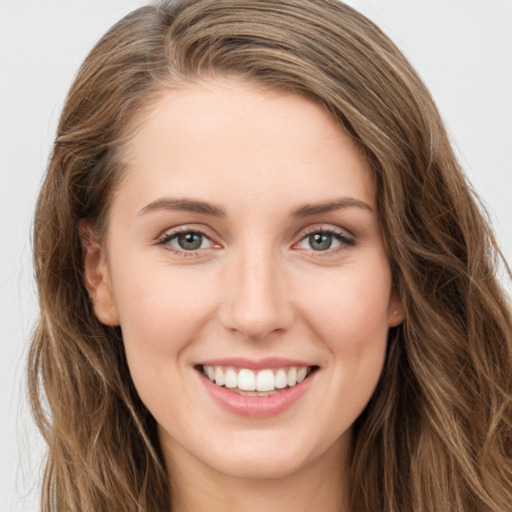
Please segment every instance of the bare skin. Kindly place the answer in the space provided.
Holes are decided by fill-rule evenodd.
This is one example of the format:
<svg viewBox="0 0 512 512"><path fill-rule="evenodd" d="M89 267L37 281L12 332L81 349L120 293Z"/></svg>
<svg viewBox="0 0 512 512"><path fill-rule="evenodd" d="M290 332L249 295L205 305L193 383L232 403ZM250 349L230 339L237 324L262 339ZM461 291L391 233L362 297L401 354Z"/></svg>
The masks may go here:
<svg viewBox="0 0 512 512"><path fill-rule="evenodd" d="M288 512L320 510L328 512L337 512L348 510L346 482L346 472L340 462L340 450L331 450L329 463L325 460L318 461L299 471L281 478L261 480L256 482L252 479L235 478L217 472L205 471L201 464L192 462L184 453L182 461L179 452L172 459L168 457L167 463L175 489L172 498L172 512L209 512L213 510L221 510L227 512L262 512Z"/></svg>
<svg viewBox="0 0 512 512"><path fill-rule="evenodd" d="M238 80L207 81L163 94L145 115L123 154L127 172L114 196L106 240L88 244L85 265L86 282L99 319L107 325L121 325L130 372L140 397L158 422L160 440L172 483L174 512L235 511L297 512L315 510L338 512L346 505L347 483L345 464L350 446L352 425L367 404L377 384L384 363L388 329L403 321L403 310L394 288L377 217L376 194L367 164L350 139L321 107L297 95L259 89ZM239 357L256 365L266 358L300 361L308 371L300 398L276 412L261 418L234 412L213 399L211 379L206 375L205 361ZM82 227L91 240L95 235L86 225Z"/></svg>

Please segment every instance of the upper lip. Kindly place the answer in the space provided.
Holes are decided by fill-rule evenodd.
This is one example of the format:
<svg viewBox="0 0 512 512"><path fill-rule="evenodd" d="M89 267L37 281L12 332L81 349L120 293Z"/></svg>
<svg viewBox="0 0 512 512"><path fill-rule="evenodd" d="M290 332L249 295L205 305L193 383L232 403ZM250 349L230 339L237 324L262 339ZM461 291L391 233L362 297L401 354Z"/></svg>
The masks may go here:
<svg viewBox="0 0 512 512"><path fill-rule="evenodd" d="M198 366L221 366L250 369L255 370L274 368L293 367L291 366L300 367L310 367L315 365L307 362L285 358L277 357L267 357L269 358L258 359L258 360L243 358L218 358L201 361L196 364Z"/></svg>

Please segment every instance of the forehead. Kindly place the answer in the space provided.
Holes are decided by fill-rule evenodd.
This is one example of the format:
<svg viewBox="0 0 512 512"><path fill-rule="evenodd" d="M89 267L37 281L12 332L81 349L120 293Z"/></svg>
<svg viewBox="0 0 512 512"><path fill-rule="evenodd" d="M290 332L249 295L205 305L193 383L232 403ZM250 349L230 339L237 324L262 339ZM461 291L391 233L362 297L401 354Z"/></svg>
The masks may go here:
<svg viewBox="0 0 512 512"><path fill-rule="evenodd" d="M131 190L134 204L154 200L156 195L168 193L180 196L203 196L243 207L247 200L258 197L261 206L274 203L309 202L348 194L374 204L375 192L367 163L350 137L322 107L302 96L282 91L264 90L242 80L205 81L162 93L138 120L137 127L124 149L125 178L119 192Z"/></svg>

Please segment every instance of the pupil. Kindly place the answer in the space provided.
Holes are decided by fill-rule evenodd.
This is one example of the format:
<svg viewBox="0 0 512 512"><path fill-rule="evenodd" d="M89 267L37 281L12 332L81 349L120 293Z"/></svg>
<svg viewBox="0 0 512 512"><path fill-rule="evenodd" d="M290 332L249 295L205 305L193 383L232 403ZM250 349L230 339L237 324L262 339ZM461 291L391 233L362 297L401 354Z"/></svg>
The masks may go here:
<svg viewBox="0 0 512 512"><path fill-rule="evenodd" d="M324 233L315 233L309 237L310 244L313 249L318 251L322 251L326 250L330 248L332 243L332 235Z"/></svg>
<svg viewBox="0 0 512 512"><path fill-rule="evenodd" d="M185 233L178 235L178 242L181 248L187 250L195 250L200 248L202 243L202 234L196 233L188 232L190 233Z"/></svg>

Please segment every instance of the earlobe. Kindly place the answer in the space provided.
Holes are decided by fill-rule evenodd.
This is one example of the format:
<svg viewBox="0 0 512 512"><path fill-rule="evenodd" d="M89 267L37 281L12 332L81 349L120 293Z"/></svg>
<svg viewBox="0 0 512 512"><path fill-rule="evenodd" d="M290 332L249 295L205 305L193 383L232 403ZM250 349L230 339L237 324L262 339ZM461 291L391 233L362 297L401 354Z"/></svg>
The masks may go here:
<svg viewBox="0 0 512 512"><path fill-rule="evenodd" d="M395 327L399 325L404 322L405 318L405 312L398 292L394 292L392 296L389 304L388 313L388 323L389 327Z"/></svg>
<svg viewBox="0 0 512 512"><path fill-rule="evenodd" d="M106 259L104 250L101 245L96 239L92 229L85 221L81 221L79 225L79 231L82 247L84 274L83 272L84 283L93 304L94 310L97 317L104 325L115 326L119 325L119 318L112 289L109 268Z"/></svg>

